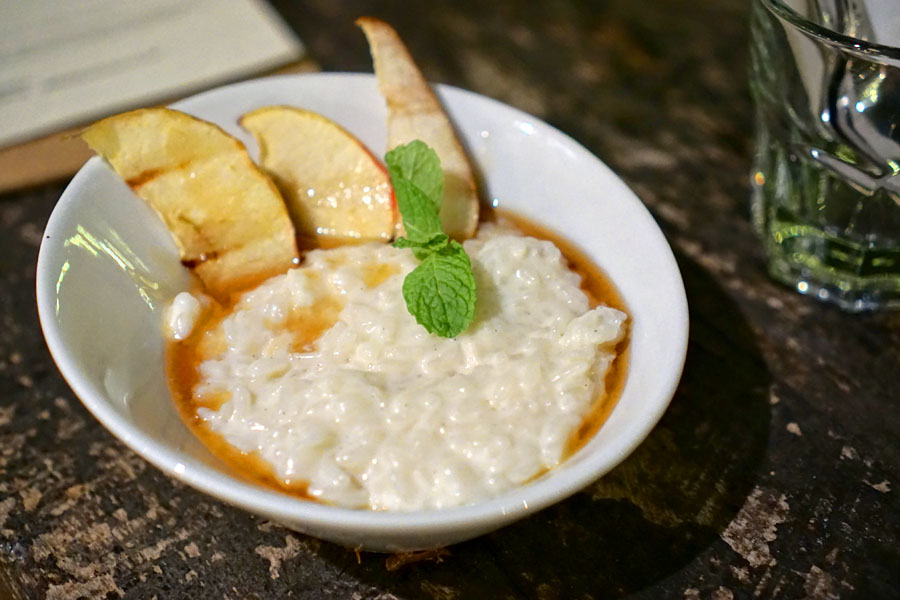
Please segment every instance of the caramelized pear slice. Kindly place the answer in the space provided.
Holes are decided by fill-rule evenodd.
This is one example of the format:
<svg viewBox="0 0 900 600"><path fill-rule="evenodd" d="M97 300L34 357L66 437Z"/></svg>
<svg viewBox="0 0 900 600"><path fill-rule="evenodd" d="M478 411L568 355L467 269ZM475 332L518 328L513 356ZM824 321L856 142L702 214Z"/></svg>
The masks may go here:
<svg viewBox="0 0 900 600"><path fill-rule="evenodd" d="M479 216L478 195L472 168L447 115L395 30L385 22L369 17L362 17L356 21L367 37L380 90L386 101L388 114L387 129L388 149L419 139L434 149L440 159L444 174L444 195L440 213L445 232L456 240L474 236Z"/></svg>
<svg viewBox="0 0 900 600"><path fill-rule="evenodd" d="M172 109L153 108L132 111L101 120L82 132L82 137L94 151L104 158L138 195L156 210L175 239L184 264L193 269L210 292L221 297L285 271L298 261L294 229L283 200L274 184L251 160L242 144L217 126Z"/></svg>
<svg viewBox="0 0 900 600"><path fill-rule="evenodd" d="M285 199L299 236L325 246L346 242L389 241L393 236L396 219L396 212L391 183L385 167L373 156L357 138L329 119L317 113L289 106L270 106L255 110L242 116L239 123L254 135L260 147L260 161L264 170L272 177Z"/></svg>

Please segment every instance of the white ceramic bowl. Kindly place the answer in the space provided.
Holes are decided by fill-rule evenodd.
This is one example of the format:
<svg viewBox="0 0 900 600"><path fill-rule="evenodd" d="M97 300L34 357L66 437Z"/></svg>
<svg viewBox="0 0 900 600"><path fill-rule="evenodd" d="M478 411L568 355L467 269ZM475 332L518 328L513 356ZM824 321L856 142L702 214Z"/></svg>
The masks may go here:
<svg viewBox="0 0 900 600"><path fill-rule="evenodd" d="M222 500L311 535L352 547L390 551L430 548L462 541L501 527L567 497L612 469L644 439L663 413L679 381L686 350L688 323L686 298L677 265L663 235L641 202L611 170L575 141L532 116L477 94L445 86L436 88L484 177L487 199L561 233L588 254L615 282L633 318L629 371L624 391L612 414L595 437L568 461L535 482L478 504L445 510L399 513L352 510L308 502L243 482L200 444L180 420L168 393L162 357L161 314L168 301L190 283L162 221L98 158L91 159L70 182L48 222L37 266L37 299L40 318L48 346L62 374L83 403L114 435L165 473ZM177 103L174 107L221 125L256 151L255 142L236 125L238 115L263 105L292 104L323 113L353 132L377 154L385 148L385 107L371 74L319 74L273 78L226 86Z"/></svg>

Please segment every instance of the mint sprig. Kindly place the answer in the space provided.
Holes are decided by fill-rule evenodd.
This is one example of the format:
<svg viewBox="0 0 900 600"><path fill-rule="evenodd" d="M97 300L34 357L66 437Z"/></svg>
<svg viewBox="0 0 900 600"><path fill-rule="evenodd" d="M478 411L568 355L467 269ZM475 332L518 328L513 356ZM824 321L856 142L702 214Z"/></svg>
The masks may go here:
<svg viewBox="0 0 900 600"><path fill-rule="evenodd" d="M401 214L408 239L413 244L426 244L437 235L443 235L443 230L438 209L432 204L433 200L429 197L411 181L402 177L393 169L388 168L397 201L398 208Z"/></svg>
<svg viewBox="0 0 900 600"><path fill-rule="evenodd" d="M404 280L402 291L408 309L418 323L431 333L450 338L462 332L473 321L476 298L476 286L470 260L462 245L452 240L444 233L439 213L443 195L443 174L437 154L423 142L415 140L408 144L394 148L386 154L385 159L407 237L399 237L393 245L398 248L410 248L421 262Z"/></svg>

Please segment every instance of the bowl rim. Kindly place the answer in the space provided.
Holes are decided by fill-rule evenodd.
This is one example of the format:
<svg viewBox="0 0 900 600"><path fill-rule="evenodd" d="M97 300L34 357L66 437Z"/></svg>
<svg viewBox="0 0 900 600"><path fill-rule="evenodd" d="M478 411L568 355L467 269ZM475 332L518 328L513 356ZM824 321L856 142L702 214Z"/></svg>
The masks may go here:
<svg viewBox="0 0 900 600"><path fill-rule="evenodd" d="M413 529L422 535L504 524L541 509L578 491L608 472L628 456L647 436L665 412L680 381L687 350L689 321L687 301L682 278L670 246L650 213L636 195L609 167L577 141L537 117L493 99L454 86L435 84L437 91L444 97L460 94L508 111L520 118L537 122L566 141L570 149L619 182L638 210L643 227L652 227L660 237L664 252L653 259L663 263L680 293L671 299L673 345L679 352L673 367L660 378L652 408L639 420L634 420L618 434L613 445L604 445L604 452L587 454L566 469L475 503L449 508L414 511L375 511L326 505L264 488L239 480L153 439L132 422L121 416L104 398L104 390L97 389L80 371L65 344L53 310L55 303L55 273L50 272L52 246L59 237L74 191L103 167L102 158L94 156L78 171L66 188L48 220L38 257L36 279L36 294L39 319L50 353L60 372L75 394L105 428L139 455L171 477L233 505L288 523L301 523L311 528L361 534L380 534ZM365 73L317 73L278 76L227 85L192 96L170 106L184 110L211 94L220 94L241 86L260 85L275 79L335 79L342 82L363 78L370 80L375 76Z"/></svg>

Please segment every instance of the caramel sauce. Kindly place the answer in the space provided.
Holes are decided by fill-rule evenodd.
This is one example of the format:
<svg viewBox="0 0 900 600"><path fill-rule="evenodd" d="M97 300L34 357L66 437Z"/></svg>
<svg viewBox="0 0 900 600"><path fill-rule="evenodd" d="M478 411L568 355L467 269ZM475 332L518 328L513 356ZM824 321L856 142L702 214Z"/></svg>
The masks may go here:
<svg viewBox="0 0 900 600"><path fill-rule="evenodd" d="M366 285L371 288L377 287L391 276L399 272L399 268L392 264L382 263L367 265L364 269L363 274L363 278Z"/></svg>
<svg viewBox="0 0 900 600"><path fill-rule="evenodd" d="M335 324L342 309L343 305L334 298L323 298L308 306L297 307L293 308L285 324L285 328L292 333L291 353L299 353L309 352L314 349L315 343L321 335Z"/></svg>
<svg viewBox="0 0 900 600"><path fill-rule="evenodd" d="M181 418L207 448L231 467L239 478L305 499L319 501L309 495L307 481L279 479L272 467L256 453L245 453L226 442L224 438L209 428L196 412L201 407L217 410L228 400L228 395L195 396L194 390L200 380L199 366L203 361L222 353L226 346L218 325L231 313L239 295L234 293L228 301L214 304L203 321L197 324L191 336L184 341L167 343L165 361L170 390ZM554 242L567 260L569 268L582 277L581 288L587 294L591 308L604 304L627 313L623 299L607 276L578 248L554 232L516 215L496 209L483 210L482 220L487 222L506 221L525 235ZM572 433L566 443L562 460L569 458L592 438L610 415L624 388L628 367L629 333L616 347L616 355L605 377L605 385L578 427ZM307 307L296 307L289 315L286 326L293 334L291 352L307 352L314 349L315 341L336 322L342 307L336 299L322 299ZM375 287L399 271L395 265L374 264L365 269L363 277L368 287ZM530 480L538 479L546 470L534 475Z"/></svg>
<svg viewBox="0 0 900 600"><path fill-rule="evenodd" d="M217 325L232 311L235 297L223 304L214 303L202 322L197 323L194 334L184 341L167 343L164 356L170 391L175 405L182 420L212 454L229 466L237 478L282 492L308 499L312 499L307 492L307 483L303 481L287 481L278 477L270 465L255 453L245 453L232 446L221 436L210 429L196 412L201 407L217 410L230 398L228 394L194 396L194 390L200 380L199 366L206 358L220 354L225 348L225 342Z"/></svg>
<svg viewBox="0 0 900 600"><path fill-rule="evenodd" d="M603 305L628 313L624 301L612 282L601 269L594 264L582 251L569 241L548 229L507 211L492 209L483 219L487 221L504 221L511 224L522 233L528 236L550 241L556 245L568 262L569 269L581 276L581 288L588 297L591 308ZM616 347L616 356L604 377L604 388L594 400L591 407L579 426L572 432L565 445L562 460L566 460L583 447L597 432L610 415L623 391L627 377L630 331L630 321L625 321L626 334Z"/></svg>

